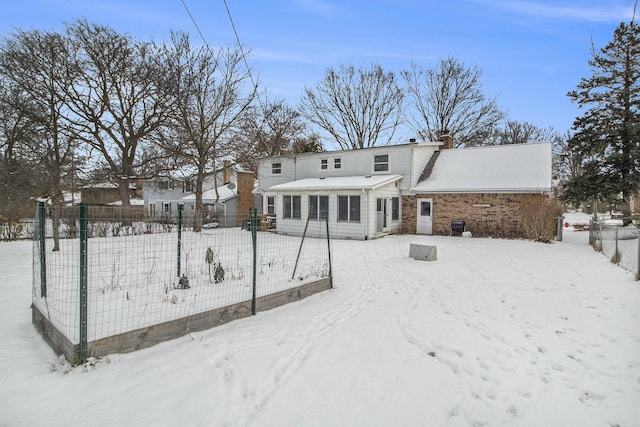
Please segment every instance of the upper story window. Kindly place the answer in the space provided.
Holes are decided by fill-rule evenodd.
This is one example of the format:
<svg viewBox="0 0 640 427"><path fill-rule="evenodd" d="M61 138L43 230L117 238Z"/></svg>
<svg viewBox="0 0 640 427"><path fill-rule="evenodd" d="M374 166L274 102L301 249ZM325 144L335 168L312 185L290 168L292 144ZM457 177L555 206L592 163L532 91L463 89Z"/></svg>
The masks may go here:
<svg viewBox="0 0 640 427"><path fill-rule="evenodd" d="M323 170L327 170L328 168L328 159L321 159L320 164L320 169Z"/></svg>
<svg viewBox="0 0 640 427"><path fill-rule="evenodd" d="M334 169L341 169L341 159L339 158L335 158L334 161Z"/></svg>
<svg viewBox="0 0 640 427"><path fill-rule="evenodd" d="M381 172L388 171L389 169L389 162L388 155L378 155L374 156L374 172Z"/></svg>
<svg viewBox="0 0 640 427"><path fill-rule="evenodd" d="M161 190L166 190L173 189L174 187L174 182L170 180L162 180L158 182L158 188Z"/></svg>
<svg viewBox="0 0 640 427"><path fill-rule="evenodd" d="M190 180L185 180L183 183L183 192L192 192L193 190L193 182Z"/></svg>
<svg viewBox="0 0 640 427"><path fill-rule="evenodd" d="M281 163L272 163L272 174L281 174L282 172L282 167Z"/></svg>

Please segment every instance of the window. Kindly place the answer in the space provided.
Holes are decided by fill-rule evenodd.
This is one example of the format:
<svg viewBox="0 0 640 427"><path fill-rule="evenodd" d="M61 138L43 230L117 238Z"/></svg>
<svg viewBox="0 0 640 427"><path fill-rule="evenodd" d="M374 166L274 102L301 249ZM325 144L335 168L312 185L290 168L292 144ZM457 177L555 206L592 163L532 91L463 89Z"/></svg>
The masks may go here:
<svg viewBox="0 0 640 427"><path fill-rule="evenodd" d="M311 219L316 220L320 219L321 220L327 218L328 210L328 196L324 195L319 196L313 195L309 197L309 214Z"/></svg>
<svg viewBox="0 0 640 427"><path fill-rule="evenodd" d="M321 164L320 169L323 170L327 170L328 168L328 159L321 159Z"/></svg>
<svg viewBox="0 0 640 427"><path fill-rule="evenodd" d="M194 183L190 180L186 180L183 184L183 192L188 192L186 193L192 192L193 184Z"/></svg>
<svg viewBox="0 0 640 427"><path fill-rule="evenodd" d="M340 158L336 158L335 160L334 158L334 169L341 169L341 160Z"/></svg>
<svg viewBox="0 0 640 427"><path fill-rule="evenodd" d="M360 222L360 196L338 196L338 221L343 222Z"/></svg>
<svg viewBox="0 0 640 427"><path fill-rule="evenodd" d="M391 220L395 221L399 220L399 212L400 210L399 197L394 197L392 198L391 209Z"/></svg>
<svg viewBox="0 0 640 427"><path fill-rule="evenodd" d="M268 196L267 199L267 214L271 215L275 215L275 197L273 196Z"/></svg>
<svg viewBox="0 0 640 427"><path fill-rule="evenodd" d="M374 157L374 170L375 172L379 172L388 171L389 169L389 164L388 155L377 155L375 156Z"/></svg>
<svg viewBox="0 0 640 427"><path fill-rule="evenodd" d="M301 219L301 196L297 196L285 195L283 198L283 218L288 219Z"/></svg>
<svg viewBox="0 0 640 427"><path fill-rule="evenodd" d="M429 201L422 201L420 205L420 215L423 216L431 216L431 202Z"/></svg>
<svg viewBox="0 0 640 427"><path fill-rule="evenodd" d="M172 189L174 188L174 184L173 181L167 180L163 180L158 182L158 188L161 190L167 190Z"/></svg>
<svg viewBox="0 0 640 427"><path fill-rule="evenodd" d="M272 174L281 174L282 170L282 167L281 163L272 163Z"/></svg>
<svg viewBox="0 0 640 427"><path fill-rule="evenodd" d="M149 211L149 215L153 218L157 217L156 216L156 203L153 203L153 202L148 205Z"/></svg>
<svg viewBox="0 0 640 427"><path fill-rule="evenodd" d="M171 213L171 203L164 202L163 205L163 212L166 213Z"/></svg>

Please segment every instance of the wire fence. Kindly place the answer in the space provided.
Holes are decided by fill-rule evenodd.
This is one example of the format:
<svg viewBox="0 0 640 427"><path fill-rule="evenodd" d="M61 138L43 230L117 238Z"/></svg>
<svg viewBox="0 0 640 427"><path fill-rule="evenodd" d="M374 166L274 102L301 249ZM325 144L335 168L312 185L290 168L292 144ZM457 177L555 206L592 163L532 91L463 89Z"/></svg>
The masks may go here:
<svg viewBox="0 0 640 427"><path fill-rule="evenodd" d="M134 348L144 347L144 340L150 328L160 324L169 330L165 339L193 331L193 319L210 316L210 326L256 312L256 301L270 307L280 305L293 297L283 297L283 292L320 282L331 285L330 243L326 221L307 221L309 231L306 236L290 235L281 226L275 233L274 220L253 212L243 223L242 227L224 228L216 226L197 232L181 223L150 221L139 211L126 212L126 208L100 209L83 206L59 212L58 231L54 231L53 223L40 205L34 226L33 291L34 324L42 332L53 327L54 337L45 337L49 343L75 362L83 363L85 358L99 353L91 350L107 338L135 332ZM75 354L67 355L59 341L64 339ZM192 319L191 327L189 321L167 328L166 324L180 319ZM121 339L111 350L129 351ZM199 329L207 328L206 319ZM281 299L269 303L271 297Z"/></svg>
<svg viewBox="0 0 640 427"><path fill-rule="evenodd" d="M614 263L631 272L640 280L640 230L632 225L624 227L609 225L603 222L592 222L590 228L590 233L589 240L594 249L602 253Z"/></svg>

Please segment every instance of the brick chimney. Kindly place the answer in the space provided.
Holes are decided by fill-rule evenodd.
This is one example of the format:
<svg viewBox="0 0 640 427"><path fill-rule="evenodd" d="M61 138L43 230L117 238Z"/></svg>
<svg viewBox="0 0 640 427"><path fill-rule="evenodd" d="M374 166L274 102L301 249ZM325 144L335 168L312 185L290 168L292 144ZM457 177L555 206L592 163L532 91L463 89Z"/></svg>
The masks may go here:
<svg viewBox="0 0 640 427"><path fill-rule="evenodd" d="M448 130L443 130L440 135L438 139L438 140L443 142L443 145L439 148L442 149L452 149L454 148L453 144L454 140L452 136L451 137Z"/></svg>
<svg viewBox="0 0 640 427"><path fill-rule="evenodd" d="M254 188L254 178L255 176L253 172L241 171L237 171L237 189L238 199L236 216L237 214L237 226L241 226L249 213L249 209L254 208L254 196L253 192Z"/></svg>
<svg viewBox="0 0 640 427"><path fill-rule="evenodd" d="M223 184L227 184L231 182L230 160L224 160L223 163L224 180Z"/></svg>

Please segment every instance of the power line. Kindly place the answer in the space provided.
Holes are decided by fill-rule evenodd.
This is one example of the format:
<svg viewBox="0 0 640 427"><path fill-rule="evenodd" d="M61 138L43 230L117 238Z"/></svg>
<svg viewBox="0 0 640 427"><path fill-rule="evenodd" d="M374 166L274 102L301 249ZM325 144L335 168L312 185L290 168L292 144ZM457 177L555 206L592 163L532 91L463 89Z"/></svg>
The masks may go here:
<svg viewBox="0 0 640 427"><path fill-rule="evenodd" d="M226 0L223 0L225 5L230 22L239 48L248 73L254 87L258 88L257 87L252 75L250 68L247 61L246 56L238 35L231 13ZM260 102L260 97L257 95L257 97Z"/></svg>
<svg viewBox="0 0 640 427"><path fill-rule="evenodd" d="M257 91L257 86L248 63L246 56L238 35L231 13L226 0L224 0L225 8L233 31L244 63L247 70L247 73L253 85ZM212 50L209 45L198 25L197 22L188 7L185 0L181 0L182 4L190 18L198 33L203 42L209 51L212 52ZM258 93L256 93L256 97L262 106L262 104L260 97ZM217 64L217 58L216 61Z"/></svg>

